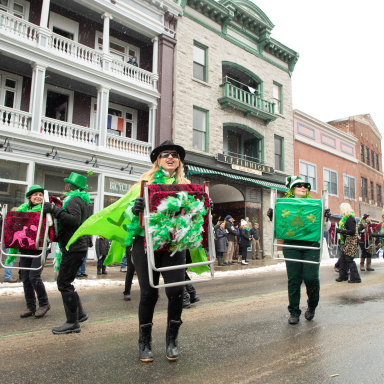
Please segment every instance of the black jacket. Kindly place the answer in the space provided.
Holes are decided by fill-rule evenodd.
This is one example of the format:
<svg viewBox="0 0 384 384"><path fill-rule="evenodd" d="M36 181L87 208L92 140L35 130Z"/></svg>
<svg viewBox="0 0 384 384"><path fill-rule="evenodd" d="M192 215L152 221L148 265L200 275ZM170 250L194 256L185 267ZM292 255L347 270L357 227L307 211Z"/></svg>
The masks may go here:
<svg viewBox="0 0 384 384"><path fill-rule="evenodd" d="M98 258L102 257L103 256L107 256L110 248L111 243L110 242L108 239L100 237L99 236L96 240L96 254Z"/></svg>
<svg viewBox="0 0 384 384"><path fill-rule="evenodd" d="M240 244L239 243L240 248L249 247L250 243L250 239L249 241L250 236L249 232L245 229L244 228L240 228L240 235L241 239Z"/></svg>
<svg viewBox="0 0 384 384"><path fill-rule="evenodd" d="M61 244L63 252L68 242L72 236L85 220L89 217L90 213L91 205L86 204L81 198L75 196L69 200L67 207L64 210L57 207L54 213L55 217L60 220L61 224L61 233L59 233ZM80 252L88 250L89 242L89 236L82 236L74 243L69 247L69 252Z"/></svg>
<svg viewBox="0 0 384 384"><path fill-rule="evenodd" d="M356 221L354 217L350 216L349 216L344 224L344 225L343 229L337 229L337 232L340 233L344 235L355 235L356 231Z"/></svg>
<svg viewBox="0 0 384 384"><path fill-rule="evenodd" d="M227 237L228 241L235 241L235 236L237 236L237 233L235 229L234 228L233 223L232 223L229 221L228 220L225 224L225 229L226 229L228 233Z"/></svg>
<svg viewBox="0 0 384 384"><path fill-rule="evenodd" d="M253 236L253 239L258 240L259 240L260 236L259 235L259 230L253 227L250 231L249 234Z"/></svg>

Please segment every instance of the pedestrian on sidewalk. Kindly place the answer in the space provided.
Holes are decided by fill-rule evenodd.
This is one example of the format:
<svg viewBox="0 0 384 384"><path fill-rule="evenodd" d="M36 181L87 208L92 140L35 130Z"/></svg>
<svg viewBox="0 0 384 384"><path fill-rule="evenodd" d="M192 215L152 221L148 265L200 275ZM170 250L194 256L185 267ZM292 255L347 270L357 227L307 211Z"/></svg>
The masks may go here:
<svg viewBox="0 0 384 384"><path fill-rule="evenodd" d="M219 226L216 230L216 236L217 240L216 243L217 248L216 249L218 261L218 266L224 266L227 265L223 263L223 254L227 252L228 248L228 241L227 237L228 233L225 229L225 223L221 222Z"/></svg>
<svg viewBox="0 0 384 384"><path fill-rule="evenodd" d="M252 259L253 260L259 259L260 247L259 241L260 237L259 232L259 224L257 223L255 223L253 227L250 231L249 233L252 237L251 243Z"/></svg>
<svg viewBox="0 0 384 384"><path fill-rule="evenodd" d="M97 261L97 275L106 274L107 274L106 267L103 263L108 254L111 244L111 242L107 239L101 236L98 236L96 240L96 246L95 244L96 249Z"/></svg>
<svg viewBox="0 0 384 384"><path fill-rule="evenodd" d="M236 232L235 240L234 245L233 260L236 261L236 260L241 262L241 256L239 256L239 241L238 243L239 238L237 234L238 232L239 227L238 223L234 223L234 228Z"/></svg>
<svg viewBox="0 0 384 384"><path fill-rule="evenodd" d="M354 211L349 203L342 203L340 206L340 213L342 217L336 230L336 233L340 233L340 243L344 243L341 253L340 261L339 276L336 280L337 282L348 281L348 283L361 283L361 280L354 258L357 254L357 250L358 242L356 230L356 223ZM348 279L348 268L350 271L349 281Z"/></svg>
<svg viewBox="0 0 384 384"><path fill-rule="evenodd" d="M248 228L247 221L243 220L241 220L240 230L239 228L240 233L239 254L241 254L242 259L241 264L242 265L248 265L247 261L246 263L247 257L247 250L249 246L252 239Z"/></svg>
<svg viewBox="0 0 384 384"><path fill-rule="evenodd" d="M65 196L62 209L48 202L44 203L44 213L51 213L55 218L59 220L59 238L58 249L55 257L59 265L59 271L57 281L58 288L61 293L66 316L66 322L60 327L56 327L51 330L55 334L60 334L77 333L81 331L79 323L87 320L88 316L83 309L79 296L73 284L77 272L87 255L89 243L89 236L82 236L67 249L67 244L76 231L81 225L90 215L92 206L89 194L85 191L88 189L87 182L87 177L73 172L69 177L64 179L65 185Z"/></svg>
<svg viewBox="0 0 384 384"><path fill-rule="evenodd" d="M380 240L379 247L380 248L382 248L384 245L384 209L382 212L382 222L375 227L376 231L371 233L371 236L377 238L375 237L379 237L379 242Z"/></svg>
<svg viewBox="0 0 384 384"><path fill-rule="evenodd" d="M225 218L225 228L228 234L227 233L228 245L227 250L228 251L223 254L223 261L225 265L231 265L235 264L232 261L234 249L234 244L237 233L234 228L233 224L234 220L231 215L227 215Z"/></svg>
<svg viewBox="0 0 384 384"><path fill-rule="evenodd" d="M358 229L359 239L359 245L361 250L360 267L360 271L375 271L371 266L371 260L372 254L375 250L375 245L370 236L369 231L369 224L371 224L371 217L368 213L364 214L359 223ZM366 269L364 265L366 259Z"/></svg>
<svg viewBox="0 0 384 384"><path fill-rule="evenodd" d="M320 289L319 270L319 264L313 264L286 260L286 266L288 281L288 288L289 304L288 308L290 315L288 322L290 324L298 324L300 319L301 311L300 307L301 287L303 280L306 286L308 298L308 307L305 313L305 318L309 321L313 319L315 315L315 310L318 306ZM306 199L311 198L309 193L311 189L311 184L302 180L299 176L290 176L286 178L286 186L289 190L284 196L284 198L291 198ZM293 248L283 247L283 253L285 258L317 262L320 262L320 250ZM291 245L313 247L320 247L319 243L314 243L306 241L284 239L284 244ZM273 214L273 208L269 208L267 215L272 222ZM326 217L330 217L330 210L326 209L324 215Z"/></svg>
<svg viewBox="0 0 384 384"><path fill-rule="evenodd" d="M21 319L35 315L36 318L40 318L44 316L51 307L49 302L47 293L41 277L44 265L41 264L41 257L30 258L28 257L20 257L21 275L26 303L27 309L20 314ZM23 204L15 210L19 212L41 212L41 206L44 196L44 189L39 185L32 185L29 189L25 196L29 202ZM38 250L23 250L21 254L38 256L42 252ZM10 248L8 254L11 255L18 255L20 249ZM8 265L13 262L16 257L14 256L9 256L4 264ZM38 310L36 307L36 295L38 300L39 305ZM33 268L33 270L25 269L26 268Z"/></svg>

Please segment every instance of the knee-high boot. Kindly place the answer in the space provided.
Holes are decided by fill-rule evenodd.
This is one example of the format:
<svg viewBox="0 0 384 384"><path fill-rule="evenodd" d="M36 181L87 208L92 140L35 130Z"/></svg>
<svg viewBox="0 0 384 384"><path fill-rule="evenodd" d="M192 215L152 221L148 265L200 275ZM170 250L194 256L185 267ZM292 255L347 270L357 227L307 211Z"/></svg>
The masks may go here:
<svg viewBox="0 0 384 384"><path fill-rule="evenodd" d="M62 292L62 298L67 320L61 327L56 327L51 330L55 334L59 334L78 333L81 331L79 321L78 322L79 316L79 311L77 297L77 292Z"/></svg>
<svg viewBox="0 0 384 384"><path fill-rule="evenodd" d="M177 359L179 355L178 344L178 335L179 329L182 323L182 322L181 318L179 321L171 320L169 321L166 334L166 353L167 359L172 361Z"/></svg>
<svg viewBox="0 0 384 384"><path fill-rule="evenodd" d="M87 320L88 319L88 315L84 310L82 306L82 304L80 298L76 291L78 303L78 318L79 322L83 322Z"/></svg>

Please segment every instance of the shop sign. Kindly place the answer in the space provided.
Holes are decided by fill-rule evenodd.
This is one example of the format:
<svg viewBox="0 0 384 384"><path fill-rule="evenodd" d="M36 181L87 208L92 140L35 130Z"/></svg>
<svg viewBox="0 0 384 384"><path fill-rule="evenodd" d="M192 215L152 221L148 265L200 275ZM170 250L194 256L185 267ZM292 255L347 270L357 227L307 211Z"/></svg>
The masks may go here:
<svg viewBox="0 0 384 384"><path fill-rule="evenodd" d="M105 192L113 193L122 195L127 193L131 187L133 185L128 181L127 181L120 179L116 179L108 177L106 177L105 184Z"/></svg>
<svg viewBox="0 0 384 384"><path fill-rule="evenodd" d="M233 169L240 170L245 172L254 173L260 175L263 173L274 173L274 168L269 166L260 164L246 160L231 156L218 153L216 156L217 160L231 165Z"/></svg>

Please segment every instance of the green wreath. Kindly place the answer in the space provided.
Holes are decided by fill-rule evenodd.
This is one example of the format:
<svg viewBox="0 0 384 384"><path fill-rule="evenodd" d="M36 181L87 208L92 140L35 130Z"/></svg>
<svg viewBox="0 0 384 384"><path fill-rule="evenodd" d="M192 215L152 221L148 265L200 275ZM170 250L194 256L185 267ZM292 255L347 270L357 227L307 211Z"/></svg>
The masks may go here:
<svg viewBox="0 0 384 384"><path fill-rule="evenodd" d="M169 197L163 200L157 208L157 212L151 213L149 219L149 225L148 232L152 235L154 251L161 248L166 244L171 243L170 251L172 252L171 256L177 252L187 249L196 249L200 247L202 242L202 234L203 230L204 216L207 212L204 206L205 199L199 200L185 192L179 192L176 197Z"/></svg>

